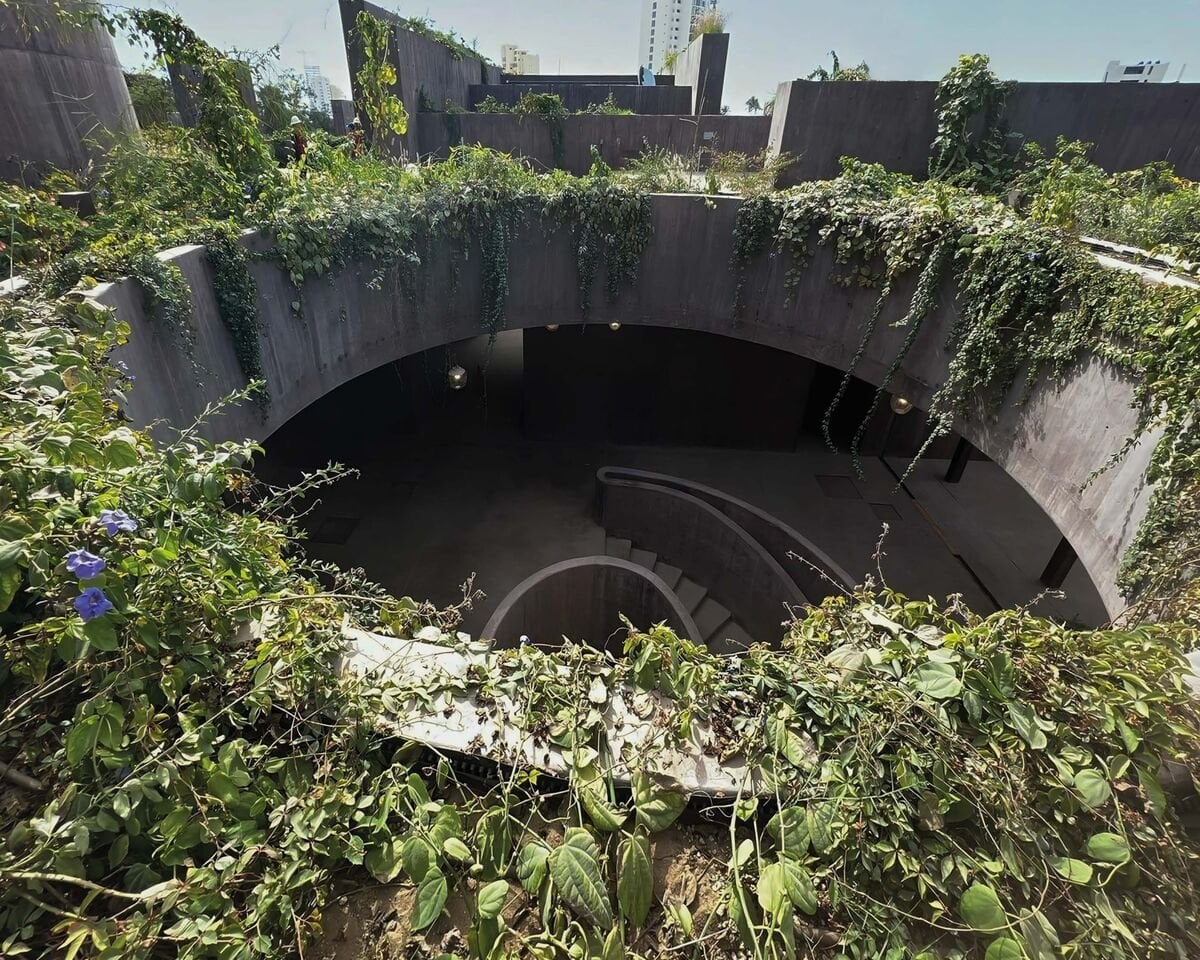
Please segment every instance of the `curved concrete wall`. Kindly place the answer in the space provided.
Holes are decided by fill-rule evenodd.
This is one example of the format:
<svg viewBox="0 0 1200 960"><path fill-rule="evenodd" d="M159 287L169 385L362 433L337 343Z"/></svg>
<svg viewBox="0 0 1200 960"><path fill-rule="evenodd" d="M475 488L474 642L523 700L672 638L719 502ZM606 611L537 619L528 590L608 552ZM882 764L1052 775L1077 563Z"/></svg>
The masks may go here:
<svg viewBox="0 0 1200 960"><path fill-rule="evenodd" d="M493 641L496 649L517 647L523 635L538 646L560 646L563 637L622 653L624 635L622 614L641 630L665 622L680 635L698 644L703 642L694 620L666 583L650 571L631 562L607 556L593 556L560 562L537 572L515 587L492 614L480 637Z"/></svg>
<svg viewBox="0 0 1200 960"><path fill-rule="evenodd" d="M653 199L654 240L645 255L640 283L607 303L599 277L591 316L579 313L574 242L564 231L546 231L536 222L512 246L507 326L515 328L612 320L706 331L774 346L845 370L877 293L831 284L832 256L820 249L801 276L792 302L785 299L786 258L765 256L747 272L745 314L734 316L736 278L730 267L738 199L664 194ZM304 317L294 315L289 305L298 298L284 271L271 262L254 262L262 324L263 358L273 400L265 410L249 403L214 420L206 430L212 438L263 438L315 400L358 375L401 357L480 334L480 285L473 257L454 286L451 251L447 244L434 252L415 298L406 297L394 270L376 285L369 265L309 281L303 289ZM978 418L957 425L962 434L1016 479L1069 539L1113 614L1123 606L1115 581L1120 559L1145 510L1143 476L1155 437L1147 437L1123 462L1088 485L1089 476L1120 448L1136 424L1132 386L1114 369L1093 359L1081 364L1062 384L1041 383L1026 403L1009 402L996 419ZM180 266L192 285L197 344L192 361L143 314L140 291L131 283L101 286L94 295L114 307L135 331L123 357L139 378L127 411L136 423L189 423L206 406L245 384L221 322L203 249L190 247L163 253ZM927 320L893 386L924 409L944 378L948 357L943 344L955 311L953 291L946 289L936 312ZM915 277L898 287L856 373L869 382L880 383L906 332L890 325L902 317ZM268 245L260 238L247 238L259 250Z"/></svg>
<svg viewBox="0 0 1200 960"><path fill-rule="evenodd" d="M602 482L602 526L609 535L630 540L635 546L652 552L705 587L710 595L729 610L735 620L747 630L755 641L777 646L783 633L782 622L788 617L784 604L798 609L808 601L788 575L757 541L715 507L688 493L654 483L611 478Z"/></svg>
<svg viewBox="0 0 1200 960"><path fill-rule="evenodd" d="M825 596L855 587L855 580L819 547L794 529L760 508L711 487L678 477L621 467L605 467L596 472L602 495L609 480L630 480L672 488L688 494L714 507L761 545L795 585L807 601L818 604ZM687 565L679 564L686 572Z"/></svg>
<svg viewBox="0 0 1200 960"><path fill-rule="evenodd" d="M53 17L49 0L21 3L21 16L11 7L0 4L0 179L35 183L51 166L74 171L85 166L95 153L84 142L93 139L103 144L109 133L135 132L139 127L111 36L99 25L77 28L63 26Z"/></svg>

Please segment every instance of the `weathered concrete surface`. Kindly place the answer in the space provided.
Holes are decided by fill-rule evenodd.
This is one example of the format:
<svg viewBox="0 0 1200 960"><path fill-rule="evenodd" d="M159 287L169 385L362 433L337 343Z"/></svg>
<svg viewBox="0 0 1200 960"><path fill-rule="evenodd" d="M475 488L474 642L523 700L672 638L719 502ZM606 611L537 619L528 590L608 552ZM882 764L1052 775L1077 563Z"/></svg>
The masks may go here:
<svg viewBox="0 0 1200 960"><path fill-rule="evenodd" d="M499 83L500 69L485 63L479 58L467 56L457 59L446 46L412 32L402 25L397 15L364 0L339 0L345 45L355 103L364 102L357 76L363 64L361 44L357 34L356 21L359 12L364 10L392 26L391 60L398 76L392 91L402 100L410 118L409 130L404 136L390 138L391 151L397 155L402 151L414 157L420 151L415 121L423 94L426 100L440 108L448 101L466 109L471 85L482 83ZM370 138L369 117L361 117Z"/></svg>
<svg viewBox="0 0 1200 960"><path fill-rule="evenodd" d="M639 115L686 115L692 112L692 92L689 87L676 85L664 86L645 86L624 84L526 83L513 80L502 84L475 84L470 87L468 109L473 110L489 95L502 104L513 106L527 93L556 95L560 97L566 110L572 112L584 110L593 105L601 105L611 96L617 107L630 110Z"/></svg>
<svg viewBox="0 0 1200 960"><path fill-rule="evenodd" d="M510 259L508 326L514 329L546 324L618 321L707 331L772 346L846 369L877 294L828 282L833 263L829 250L819 250L801 277L793 302L786 301L784 283L789 264L782 258L764 258L747 272L744 315L734 316L735 275L730 267L738 199L666 194L653 200L654 239L644 258L641 281L608 304L598 278L592 313L586 319L579 310L574 245L570 236L534 224L514 243ZM264 363L272 400L263 410L250 403L224 413L207 427L209 437L263 438L315 400L358 375L398 358L480 333L478 257L468 262L455 286L449 248L441 246L422 274L423 290L410 301L392 271L378 285L369 285L373 271L351 269L304 284L302 318L291 312L298 295L282 270L271 262L255 262ZM1144 475L1154 437L1140 444L1125 461L1088 484L1089 476L1120 448L1136 424L1132 385L1113 369L1095 360L1082 364L1063 384L1041 384L1027 403L1009 402L996 419L975 418L957 425L960 432L1013 476L1045 511L1073 545L1112 613L1123 608L1115 580L1121 554L1136 530L1145 507ZM97 299L114 306L135 332L123 357L139 378L127 411L137 424L163 418L180 425L244 383L218 313L203 250L188 247L167 253L191 282L197 341L193 365L142 311L140 292L129 282L97 288ZM952 292L945 291L939 309L926 322L892 388L924 410L944 377L949 357L943 345L955 312ZM891 326L903 315L911 289L912 277L892 298L855 374L872 383L881 382L906 333Z"/></svg>
<svg viewBox="0 0 1200 960"><path fill-rule="evenodd" d="M842 155L882 164L891 170L922 176L927 172L930 145L936 132L935 99L937 84L931 81L792 81L779 84L770 139L772 152L787 152L799 158L784 176L787 184L836 176ZM1094 143L1093 161L1108 171L1129 170L1157 160L1167 160L1185 177L1200 178L1200 84L1019 83L1007 102L1005 120L1014 134L1013 149L1025 142L1036 142L1051 152L1058 136Z"/></svg>
<svg viewBox="0 0 1200 960"><path fill-rule="evenodd" d="M693 93L692 113L697 115L706 114L720 114L723 101L723 91L730 38L728 33L698 35L681 53L675 67L676 82L691 89Z"/></svg>
<svg viewBox="0 0 1200 960"><path fill-rule="evenodd" d="M105 148L112 134L137 132L138 123L111 36L99 25L82 28L65 27L53 17L49 0L22 3L20 17L13 7L0 4L0 179L36 184L50 168L82 170Z"/></svg>
<svg viewBox="0 0 1200 960"><path fill-rule="evenodd" d="M620 655L625 632L620 617L624 616L641 628L665 622L680 635L699 645L704 641L692 617L665 582L649 570L627 560L600 555L558 562L526 578L503 599L479 635L498 649L517 647L523 635L536 645L558 648L564 636ZM614 634L622 639L613 642Z"/></svg>
<svg viewBox="0 0 1200 960"><path fill-rule="evenodd" d="M563 168L580 176L591 167L591 149L594 145L612 168L623 168L649 145L684 155L694 154L700 149L757 154L766 148L771 122L770 117L728 116L623 116L579 115L566 117L563 122ZM528 160L539 168L552 169L555 161L548 124L538 118L498 114L453 114L425 112L416 116L421 155L445 159L451 146L480 144Z"/></svg>
<svg viewBox="0 0 1200 960"><path fill-rule="evenodd" d="M684 574L703 585L711 596L728 609L733 616L756 639L776 646L783 633L782 622L787 618L785 604L797 610L809 601L780 565L752 536L717 508L688 492L651 481L604 475L600 479L602 525L609 536L631 540L635 546L655 553L660 559L683 570Z"/></svg>

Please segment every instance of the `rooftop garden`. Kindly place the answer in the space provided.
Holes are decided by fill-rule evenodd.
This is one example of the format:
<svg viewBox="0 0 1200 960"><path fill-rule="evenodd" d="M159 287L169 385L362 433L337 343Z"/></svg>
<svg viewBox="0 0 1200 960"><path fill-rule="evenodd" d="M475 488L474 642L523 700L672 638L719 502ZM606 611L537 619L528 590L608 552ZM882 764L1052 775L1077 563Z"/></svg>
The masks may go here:
<svg viewBox="0 0 1200 960"><path fill-rule="evenodd" d="M1191 186L1161 170L1109 178L1067 146L1055 158L1012 159L991 127L973 123L1003 92L977 58L947 79L932 179L918 181L848 159L841 177L779 193L757 187L740 208L735 269L771 251L801 268L818 242L838 252L838 281L876 288L882 305L904 273L920 277L904 324L915 333L952 277L961 302L949 375L930 411L942 430L980 393L999 404L1041 372L1060 376L1089 351L1124 368L1138 385L1144 427L1166 429L1154 460L1155 501L1127 563L1129 593L1139 602L1119 629L1072 631L1017 609L981 618L955 601L906 600L877 583L798 614L781 647L720 659L660 629L630 631L622 660L570 644L556 652L511 651L464 683L483 708L501 688L526 705L510 722L536 740L570 750L571 779L553 783L523 764L484 781L396 736L389 721L437 709L464 684L345 677L333 667L347 626L456 644L457 612L389 595L360 575L306 559L293 513L298 496L339 478L335 466L286 491L256 481L252 444L206 444L190 426L159 442L121 418L121 397L137 385L112 359L129 328L74 291L96 279L133 276L185 351L190 329L183 276L152 253L179 242L207 243L223 311L253 394L262 395L253 284L238 232L262 229L297 286L296 313L304 313L302 282L357 260L394 268L418 262L438 231L481 264L486 292L481 331L504 324L509 244L524 217L574 232L582 304L605 263L611 297L634 281L652 229L644 187L598 163L587 177L534 173L517 159L465 148L443 163L404 167L373 151L358 158L317 134L301 167L277 168L223 58L169 15L145 14L131 20L161 51L200 69L205 113L195 131L160 129L118 146L90 187L98 209L86 222L55 205L51 193L0 187L15 223L4 253L30 286L0 304L0 827L0 956L237 958L308 956L334 936L338 896L382 884L403 893L398 956L501 958L731 957L972 958L1185 958L1200 953L1199 842L1186 828L1200 717L1186 684L1186 652L1196 647L1197 293L1102 269L1076 241L1073 229L1188 251ZM618 686L633 688L661 721L663 745L685 742L695 724L717 729L724 753L762 772L767 789L699 807L654 772L651 750L626 791L612 779L603 712ZM655 867L681 844L695 866L690 874ZM378 98L372 123L398 122L393 103ZM371 949L383 949L386 916L370 929Z"/></svg>

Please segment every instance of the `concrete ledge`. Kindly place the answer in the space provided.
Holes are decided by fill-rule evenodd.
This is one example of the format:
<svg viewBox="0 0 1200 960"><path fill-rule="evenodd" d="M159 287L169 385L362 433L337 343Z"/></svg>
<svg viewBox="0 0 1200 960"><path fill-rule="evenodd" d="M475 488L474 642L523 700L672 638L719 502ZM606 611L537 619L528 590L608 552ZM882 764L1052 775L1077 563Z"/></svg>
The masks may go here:
<svg viewBox="0 0 1200 960"><path fill-rule="evenodd" d="M677 750L663 743L662 727L672 713L672 702L661 695L624 686L605 689L605 700L597 705L605 721L614 782L628 789L634 769L649 769L662 781L683 793L721 798L761 792L764 782L761 774L737 759L721 761L715 752L712 729L700 719L694 719L687 749ZM528 765L565 780L571 774L562 749L520 725L524 705L518 693L498 684L485 704L466 693L453 693L447 706L431 712L428 701L415 696L402 703L395 716L384 719L399 735L441 750L487 757L500 763ZM462 690L473 666L499 676L517 652L493 653L483 645L442 636L432 627L414 640L400 640L355 630L346 630L347 646L341 667L356 675L376 675L397 682L400 697L407 690L427 692L440 686ZM632 768L626 758L637 758L640 767Z"/></svg>

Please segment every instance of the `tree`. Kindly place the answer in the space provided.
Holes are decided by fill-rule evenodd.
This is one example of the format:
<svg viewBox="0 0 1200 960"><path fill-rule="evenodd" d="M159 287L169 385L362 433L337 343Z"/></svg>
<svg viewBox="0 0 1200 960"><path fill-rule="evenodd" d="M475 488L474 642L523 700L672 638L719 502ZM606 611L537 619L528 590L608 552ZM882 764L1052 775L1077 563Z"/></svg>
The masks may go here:
<svg viewBox="0 0 1200 960"><path fill-rule="evenodd" d="M170 124L176 120L177 108L168 80L160 74L142 71L134 73L125 73L125 79L135 111L139 125L144 128L149 126Z"/></svg>
<svg viewBox="0 0 1200 960"><path fill-rule="evenodd" d="M829 51L832 59L832 70L827 70L820 65L807 76L808 80L830 81L865 81L870 80L870 68L865 61L860 62L857 66L845 68L842 67L836 51Z"/></svg>
<svg viewBox="0 0 1200 960"><path fill-rule="evenodd" d="M776 101L775 94L766 99L763 105L762 109L764 116L772 116L774 112Z"/></svg>
<svg viewBox="0 0 1200 960"><path fill-rule="evenodd" d="M748 112L752 114L762 112L762 106L756 96L751 96L746 100L745 105Z"/></svg>

